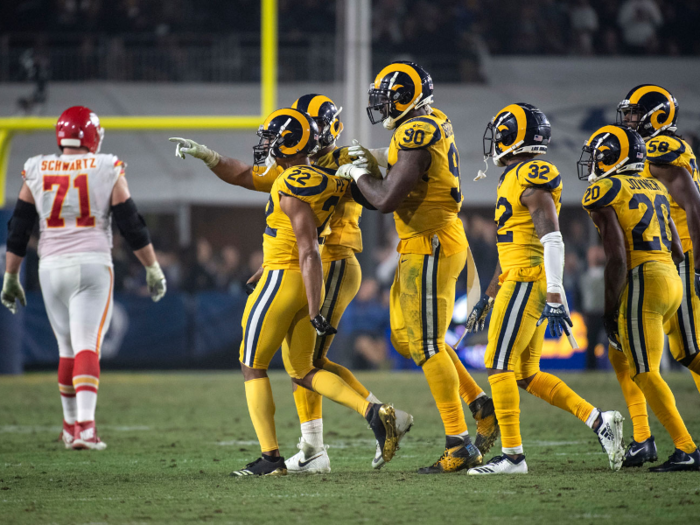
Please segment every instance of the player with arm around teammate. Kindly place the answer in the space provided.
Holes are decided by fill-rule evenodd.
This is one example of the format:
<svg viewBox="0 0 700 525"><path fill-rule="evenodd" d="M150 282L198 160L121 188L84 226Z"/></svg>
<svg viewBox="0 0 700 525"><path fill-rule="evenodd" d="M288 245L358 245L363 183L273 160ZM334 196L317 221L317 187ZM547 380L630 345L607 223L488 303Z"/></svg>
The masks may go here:
<svg viewBox="0 0 700 525"><path fill-rule="evenodd" d="M622 461L622 416L615 411L602 412L582 398L557 376L540 371L539 364L546 327L557 337L564 332L568 335L572 326L563 289L564 244L559 229L558 215L561 205L562 179L555 165L537 156L546 154L551 134L551 126L544 113L530 104L518 103L504 107L488 124L484 136L484 156L505 169L499 180L495 213L499 263L489 288L468 319L467 328L473 330L482 328L489 309L493 308L489 329L485 361L497 415L501 426L502 454L491 459L488 464L469 470L470 475L523 474L528 472L520 431L519 388L574 415L595 431L613 470L619 469Z"/></svg>
<svg viewBox="0 0 700 525"><path fill-rule="evenodd" d="M363 206L356 203L349 191L340 198L329 221L330 234L326 238L321 256L324 270L325 296L320 313L334 326L338 326L344 312L358 291L361 280L361 269L355 254L362 251L362 234L359 224ZM277 165L273 149L269 150L270 156L258 160L258 165L253 165L224 156L189 139L170 138L178 144L176 153L184 158L185 153L200 159L224 182L256 191L270 193L272 186L283 169ZM322 397L315 392L298 386L293 382L294 398L301 425L302 436L298 444L299 452L285 461L289 473L318 473L330 471L330 459L323 442ZM306 94L293 103L292 108L305 112L316 122L319 132L318 148L308 154L313 166L336 170L341 165L353 161L348 155L348 147L338 147L337 143L343 128L339 116L342 110L329 98L320 94ZM330 360L327 355L335 334L315 338L314 366L330 371L338 375L359 394L369 401L379 403L379 399L362 384L349 369ZM396 415L399 442L412 425L413 417L400 410ZM378 444L372 463L373 468L380 468L384 463L381 448ZM376 177L382 177L375 162L369 154L370 169ZM262 269L249 281L249 289L254 287L260 277Z"/></svg>
<svg viewBox="0 0 700 525"><path fill-rule="evenodd" d="M664 326L676 313L682 301L683 287L675 265L684 260L683 249L672 218L668 191L658 180L639 176L644 168L647 148L638 132L624 126L610 125L597 130L585 144L578 166L580 179L591 183L581 202L600 233L606 255L604 321L612 351L622 352L627 361L629 374L674 442L675 450L666 462L649 470L653 472L666 472L686 470L700 471L700 454L677 409L673 393L660 375L659 368L664 346Z"/></svg>
<svg viewBox="0 0 700 525"><path fill-rule="evenodd" d="M59 347L58 379L64 415L62 438L66 448L102 450L107 446L97 435L95 427L95 412L100 371L100 348L110 324L113 300L112 237L111 222L113 218L125 239L147 271L147 283L152 299L158 302L166 292L166 280L157 260L147 228L130 195L125 176L125 164L114 155L99 153L103 132L96 114L86 107L76 106L66 110L57 120L56 133L60 155L41 155L28 159L23 172L24 181L13 215L8 225L7 258L1 301L12 313L16 312L16 300L26 306L26 299L19 278L20 267L38 214L40 235L38 251L40 260L39 276L47 313Z"/></svg>

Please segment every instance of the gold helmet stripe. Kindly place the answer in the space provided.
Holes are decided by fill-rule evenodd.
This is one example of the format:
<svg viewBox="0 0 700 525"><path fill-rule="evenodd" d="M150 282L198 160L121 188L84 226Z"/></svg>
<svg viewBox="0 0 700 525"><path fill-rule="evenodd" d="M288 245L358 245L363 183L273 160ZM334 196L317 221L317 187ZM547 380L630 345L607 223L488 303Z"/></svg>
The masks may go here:
<svg viewBox="0 0 700 525"><path fill-rule="evenodd" d="M595 161L600 169L607 172L614 168L622 161L629 157L629 150L630 146L627 134L624 130L617 126L607 125L598 130L588 141L588 145L591 146L594 140L604 134L611 134L618 138L620 145L620 156L616 159L610 165L606 165L601 162Z"/></svg>
<svg viewBox="0 0 700 525"><path fill-rule="evenodd" d="M287 155L293 155L305 147L309 140L310 136L310 128L306 121L306 119L302 113L296 109L284 108L283 109L277 110L268 116L263 125L263 130L267 130L271 121L277 117L286 116L298 121L301 125L303 132L302 138L298 144L294 147L278 146L281 152Z"/></svg>
<svg viewBox="0 0 700 525"><path fill-rule="evenodd" d="M670 110L667 119L663 122L657 122L660 115L660 111L656 111L651 115L650 120L655 130L659 130L662 126L670 125L673 121L676 109L673 97L667 90L659 86L653 85L641 87L633 93L629 100L631 104L638 104L641 97L648 93L654 92L663 94L668 99ZM653 110L653 107L648 109Z"/></svg>
<svg viewBox="0 0 700 525"><path fill-rule="evenodd" d="M494 123L498 121L501 116L507 112L512 114L516 118L517 126L517 136L510 146L498 145L502 148L508 148L523 141L526 135L527 119L524 109L520 106L516 104L511 104L500 111L494 118Z"/></svg>
<svg viewBox="0 0 700 525"><path fill-rule="evenodd" d="M407 64L395 63L387 66L379 72L374 81L374 88L377 89L380 87L382 79L387 76L393 73L400 72L406 73L410 77L414 84L415 91L412 100L405 104L396 103L395 106L398 111L405 111L422 93L422 82L419 74L414 68Z"/></svg>
<svg viewBox="0 0 700 525"><path fill-rule="evenodd" d="M323 95L318 95L311 100L308 107L307 113L314 118L319 117L319 112L322 105L326 102L330 102L331 104L335 105L331 99Z"/></svg>

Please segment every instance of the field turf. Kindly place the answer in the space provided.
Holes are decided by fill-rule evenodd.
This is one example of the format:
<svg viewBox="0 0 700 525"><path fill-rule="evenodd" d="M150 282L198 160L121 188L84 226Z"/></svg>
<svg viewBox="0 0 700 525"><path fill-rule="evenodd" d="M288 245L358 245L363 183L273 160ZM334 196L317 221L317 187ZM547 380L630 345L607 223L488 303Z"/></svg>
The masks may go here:
<svg viewBox="0 0 700 525"><path fill-rule="evenodd" d="M463 473L430 477L417 475L415 470L436 460L443 448L442 426L423 376L415 373L366 373L358 377L380 397L414 413L415 424L394 460L379 473L369 467L374 448L371 432L360 416L325 400L324 424L333 471L327 475L232 479L228 474L260 455L247 413L242 379L239 373L103 373L98 408L98 430L109 446L105 452L67 451L56 440L62 418L54 373L0 378L0 523L62 524L103 523L187 523L316 524L367 523L371 524L438 523L700 523L700 473L653 475L641 469L612 473L593 433L572 416L521 392L522 430L530 473L526 476L474 478ZM572 387L599 407L617 408L627 417L619 388L612 373L561 375ZM293 455L299 433L289 380L280 372L271 375L277 404L277 427L283 454ZM700 438L700 398L688 373L666 374L691 433ZM658 440L660 460L673 451L670 439L652 415L652 430ZM631 423L626 421L625 439L631 435ZM476 376L481 385L488 385L484 375ZM475 429L469 414L470 431Z"/></svg>

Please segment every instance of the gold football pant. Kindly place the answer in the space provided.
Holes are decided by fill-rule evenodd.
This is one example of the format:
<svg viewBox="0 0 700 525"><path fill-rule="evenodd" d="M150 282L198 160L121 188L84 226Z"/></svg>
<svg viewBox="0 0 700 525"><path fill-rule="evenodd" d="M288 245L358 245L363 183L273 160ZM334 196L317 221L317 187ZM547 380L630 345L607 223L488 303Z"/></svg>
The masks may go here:
<svg viewBox="0 0 700 525"><path fill-rule="evenodd" d="M674 358L680 363L690 369L697 386L700 385L698 379L700 372L700 300L696 293L694 283L694 262L693 251L689 250L685 255L684 261L678 267L683 289L683 297L680 307L664 326L664 330L668 336L670 350Z"/></svg>
<svg viewBox="0 0 700 525"><path fill-rule="evenodd" d="M359 290L362 275L360 266L355 256L353 255L344 259L333 261L324 262L325 298L321 308L321 313L330 323L333 327L338 328L342 315ZM365 399L370 393L348 368L331 361L326 357L335 335L316 337L313 358L314 366L331 372L339 376L352 388ZM294 391L294 397L300 422L303 423L322 418L322 398L319 394L298 386Z"/></svg>
<svg viewBox="0 0 700 525"><path fill-rule="evenodd" d="M467 250L448 256L443 255L440 244L435 241L433 254L401 254L391 291L390 308L392 344L402 356L413 359L422 368L442 419L446 435L460 435L467 431L459 390L459 376L453 360L445 350L445 335L454 311L456 281L466 263Z"/></svg>
<svg viewBox="0 0 700 525"><path fill-rule="evenodd" d="M585 423L595 408L576 393L558 377L540 371L539 366L547 322L537 326L546 302L546 280L542 271L542 277L534 281L504 281L495 300L490 322L485 360L486 368L503 373L496 373L489 376L496 414L501 428L502 447L506 454L522 453L522 441L520 432L518 380L532 378L526 389L529 393L572 414Z"/></svg>
<svg viewBox="0 0 700 525"><path fill-rule="evenodd" d="M643 393L656 416L669 433L676 447L689 453L694 451L696 447L676 407L675 399L670 389L658 372L664 347L664 326L676 313L682 301L683 291L681 279L673 265L652 261L637 266L628 273L628 281L621 299L618 323L622 347L630 366L630 374Z"/></svg>

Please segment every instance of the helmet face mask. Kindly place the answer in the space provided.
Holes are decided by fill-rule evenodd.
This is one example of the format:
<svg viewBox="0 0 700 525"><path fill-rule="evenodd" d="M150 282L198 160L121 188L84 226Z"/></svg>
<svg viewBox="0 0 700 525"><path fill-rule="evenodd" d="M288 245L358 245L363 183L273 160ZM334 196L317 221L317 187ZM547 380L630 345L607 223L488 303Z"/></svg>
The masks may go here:
<svg viewBox="0 0 700 525"><path fill-rule="evenodd" d="M269 165L269 158L290 158L302 153L307 157L316 154L320 148L318 126L313 118L306 113L292 108L285 108L272 113L260 127L256 133L260 139L258 145L253 147L254 161L254 166L260 166Z"/></svg>
<svg viewBox="0 0 700 525"><path fill-rule="evenodd" d="M524 103L517 103L508 106L500 111L487 125L483 138L484 159L492 158L495 165L501 167L505 166L507 159L515 155L526 153L535 155L546 154L551 137L551 126L544 113L532 105Z"/></svg>
<svg viewBox="0 0 700 525"><path fill-rule="evenodd" d="M626 126L617 124L605 126L596 131L583 146L581 155L577 165L577 174L579 179L592 183L609 176L625 173L637 173L643 170L646 157L646 146L640 134Z"/></svg>

